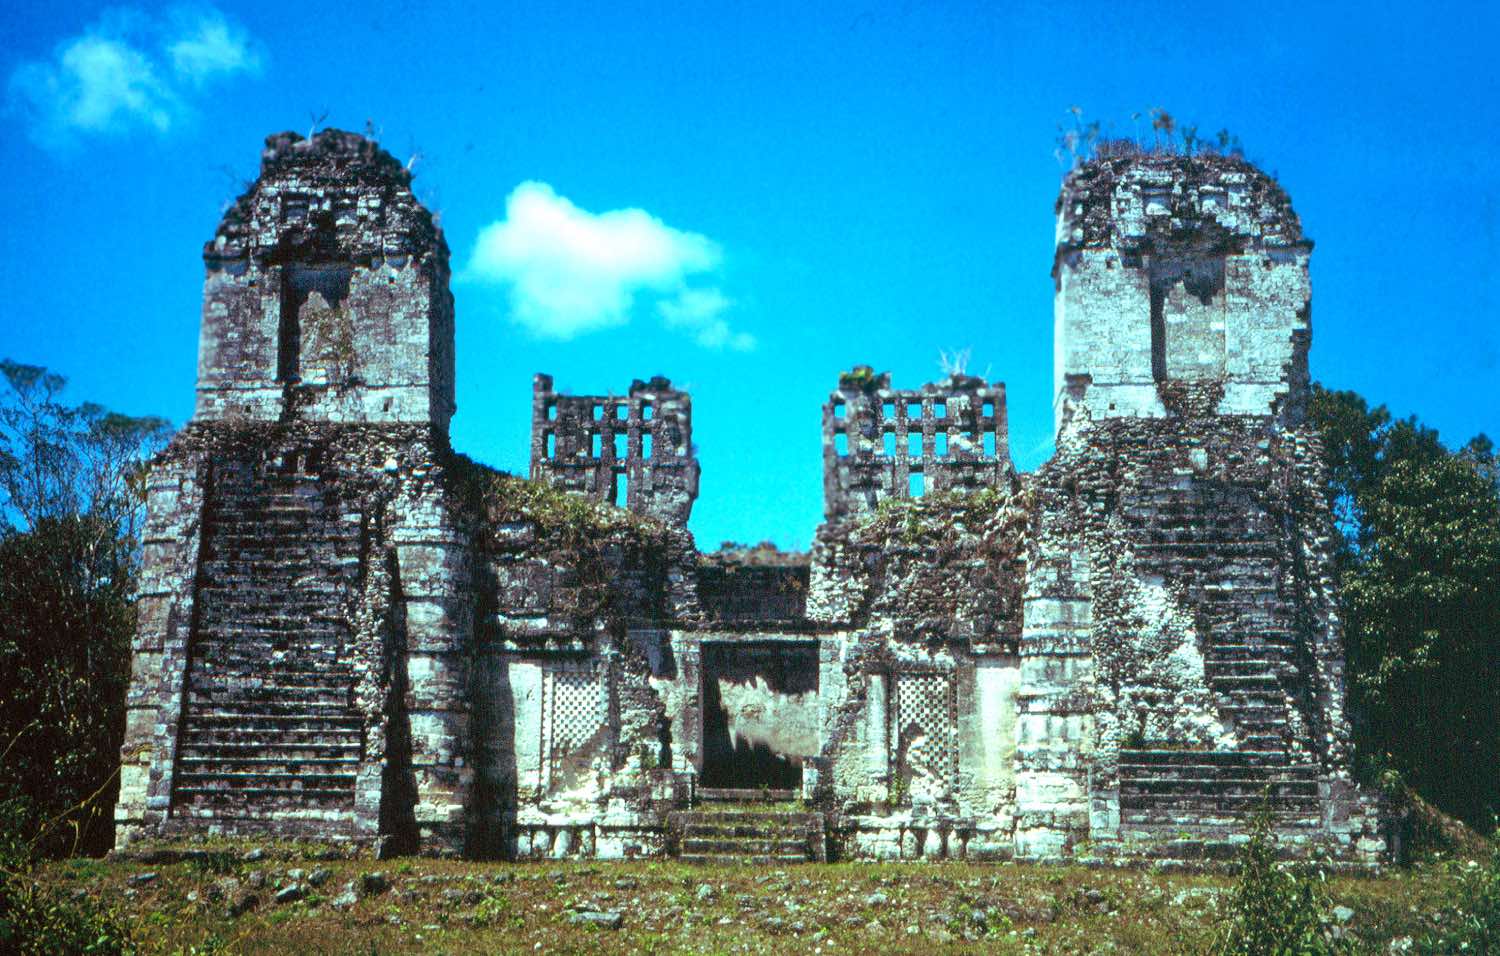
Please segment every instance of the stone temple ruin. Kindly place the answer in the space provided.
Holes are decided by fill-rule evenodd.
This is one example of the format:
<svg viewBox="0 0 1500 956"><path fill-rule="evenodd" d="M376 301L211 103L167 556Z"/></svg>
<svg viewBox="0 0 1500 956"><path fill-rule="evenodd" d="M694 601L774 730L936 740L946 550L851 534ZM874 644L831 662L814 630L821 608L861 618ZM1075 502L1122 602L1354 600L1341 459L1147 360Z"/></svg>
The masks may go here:
<svg viewBox="0 0 1500 956"><path fill-rule="evenodd" d="M120 841L238 833L351 842L384 850L508 857L1197 859L1230 853L1255 811L1269 809L1285 849L1365 866L1383 859L1388 842L1378 802L1352 783L1326 505L1316 436L1303 422L1309 340L1309 243L1281 187L1238 158L1144 154L1099 158L1066 176L1056 210L1056 455L1035 473L1017 474L1008 455L1004 386L962 376L904 391L864 366L844 374L823 410L826 516L807 557L760 549L700 554L685 526L698 488L689 397L662 378L634 382L623 396L564 396L535 378L530 480L491 472L449 447L455 369L447 245L399 162L361 136L330 131L269 138L258 181L231 207L208 245L196 414L151 469L148 530L117 822ZM705 801L769 799L771 806L702 812Z"/></svg>

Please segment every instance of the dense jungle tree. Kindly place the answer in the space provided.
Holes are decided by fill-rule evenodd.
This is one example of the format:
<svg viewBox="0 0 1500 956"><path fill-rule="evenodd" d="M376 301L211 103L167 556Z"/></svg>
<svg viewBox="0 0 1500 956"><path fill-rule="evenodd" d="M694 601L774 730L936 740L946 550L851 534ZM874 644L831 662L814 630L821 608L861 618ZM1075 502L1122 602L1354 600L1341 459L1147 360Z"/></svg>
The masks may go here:
<svg viewBox="0 0 1500 956"><path fill-rule="evenodd" d="M1439 807L1488 832L1500 807L1500 622L1500 465L1491 442L1481 434L1455 453L1441 443L1436 432L1412 418L1395 421L1384 406L1372 408L1356 393L1315 388L1310 412L1323 437L1329 473L1328 495L1336 516L1340 538L1338 553L1350 704L1361 768L1369 776L1392 769Z"/></svg>

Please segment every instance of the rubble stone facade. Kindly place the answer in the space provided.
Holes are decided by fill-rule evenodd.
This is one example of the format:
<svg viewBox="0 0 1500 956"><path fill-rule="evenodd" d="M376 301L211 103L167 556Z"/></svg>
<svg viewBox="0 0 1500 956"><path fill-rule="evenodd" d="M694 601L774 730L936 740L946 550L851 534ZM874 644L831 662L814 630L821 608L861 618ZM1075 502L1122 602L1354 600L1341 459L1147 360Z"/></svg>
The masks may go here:
<svg viewBox="0 0 1500 956"><path fill-rule="evenodd" d="M383 849L517 858L680 856L684 858L1206 860L1230 853L1256 811L1268 808L1288 853L1322 853L1350 865L1377 865L1389 846L1378 801L1351 781L1328 514L1316 435L1302 423L1309 330L1308 242L1281 187L1239 159L1145 154L1097 159L1068 175L1058 204L1056 456L1034 474L1017 474L1009 459L1004 386L961 375L906 391L864 366L844 374L823 410L826 516L808 556L762 548L699 554L686 524L698 487L689 397L662 378L635 382L624 397L558 395L548 375L534 380L530 480L494 472L450 449L453 319L445 243L396 162L363 137L333 132L269 138L259 181L233 206L208 249L197 414L154 466L118 820L120 842L226 833L350 841ZM698 816L698 802L769 797L804 801L799 813Z"/></svg>

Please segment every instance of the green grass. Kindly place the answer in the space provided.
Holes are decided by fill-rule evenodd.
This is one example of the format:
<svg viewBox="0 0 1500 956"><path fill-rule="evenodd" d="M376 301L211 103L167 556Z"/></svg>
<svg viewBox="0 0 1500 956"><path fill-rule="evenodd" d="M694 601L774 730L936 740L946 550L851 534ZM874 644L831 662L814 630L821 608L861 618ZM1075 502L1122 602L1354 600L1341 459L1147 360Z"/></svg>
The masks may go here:
<svg viewBox="0 0 1500 956"><path fill-rule="evenodd" d="M152 863L76 860L48 864L39 871L43 881L63 892L120 902L145 953L595 953L912 953L1096 953L1151 954L1196 952L1209 938L1231 879L1223 875L1159 873L1144 870L950 863L701 868L668 861L512 864L430 860L310 860L293 848L277 850L261 861ZM1374 877L1335 877L1329 882L1332 901L1355 910L1349 925L1363 952L1385 953L1391 939L1426 932L1454 884L1458 864L1435 863ZM276 906L270 898L289 869L331 869L332 877L301 902ZM247 882L256 871L265 879L258 908L233 918L212 890L230 879ZM330 905L347 883L372 870L386 874L392 887L343 911ZM618 931L568 923L567 916L579 908L618 910L624 919ZM129 876L148 871L159 874L153 882L131 886ZM704 899L697 892L705 882L714 888Z"/></svg>

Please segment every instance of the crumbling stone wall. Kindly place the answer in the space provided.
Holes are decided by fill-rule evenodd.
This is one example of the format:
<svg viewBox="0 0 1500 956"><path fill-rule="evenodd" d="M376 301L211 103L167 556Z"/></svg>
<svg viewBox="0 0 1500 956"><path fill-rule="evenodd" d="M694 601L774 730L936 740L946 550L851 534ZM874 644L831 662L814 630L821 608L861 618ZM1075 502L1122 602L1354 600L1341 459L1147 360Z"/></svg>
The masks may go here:
<svg viewBox="0 0 1500 956"><path fill-rule="evenodd" d="M256 833L342 839L456 853L465 847L470 783L467 686L472 624L469 548L441 475L448 460L447 424L452 412L452 302L447 290L448 252L432 218L411 195L407 171L364 138L330 129L306 141L291 132L268 138L259 179L229 210L204 255L206 269L197 412L151 469L143 595L117 817L121 841L180 832Z"/></svg>
<svg viewBox="0 0 1500 956"><path fill-rule="evenodd" d="M810 561L806 553L780 551L768 548L724 551L701 555L697 563L697 593L705 619L715 627L726 628L739 626L751 629L773 627L799 629L808 626L806 607L809 589Z"/></svg>
<svg viewBox="0 0 1500 956"><path fill-rule="evenodd" d="M836 708L822 762L826 769L826 796L848 855L895 859L1009 856L1015 785L1013 767L1025 552L1031 512L1029 492L1013 474L1001 485L971 492L947 491L918 500L888 501L871 514L824 523L814 544L809 619L840 630L844 681L829 706Z"/></svg>
<svg viewBox="0 0 1500 956"><path fill-rule="evenodd" d="M699 467L692 441L690 396L659 375L648 382L634 381L625 397L564 395L554 392L552 377L538 373L533 385L531 476L575 493L685 527L698 491Z"/></svg>
<svg viewBox="0 0 1500 956"><path fill-rule="evenodd" d="M685 530L467 463L466 498L474 503L478 565L478 676L474 689L478 777L475 817L482 836L474 852L513 858L580 855L618 858L661 853L663 815L679 798L666 711L651 684L653 641L664 621L696 617L691 570L694 549Z"/></svg>
<svg viewBox="0 0 1500 956"><path fill-rule="evenodd" d="M1068 176L1058 206L1058 452L1032 479L1036 497L1022 632L1016 847L1022 856L1103 855L1194 857L1228 854L1260 804L1269 802L1286 848L1320 848L1348 860L1375 860L1383 848L1377 803L1350 783L1338 624L1332 598L1331 519L1324 505L1315 436L1302 423L1309 332L1308 252L1287 196L1273 180L1238 159L1145 154L1098 159Z"/></svg>
<svg viewBox="0 0 1500 956"><path fill-rule="evenodd" d="M823 410L824 495L826 517L830 520L874 511L883 500L901 500L941 491L973 490L999 485L1010 473L1004 385L988 385L975 376L956 375L917 390L893 390L888 372L877 375L866 365L844 374Z"/></svg>
<svg viewBox="0 0 1500 956"><path fill-rule="evenodd" d="M1108 157L1084 164L1067 176L1057 203L1055 379L1054 408L1059 429L1075 414L1094 418L1167 415L1154 385L1161 381L1224 382L1217 411L1226 414L1298 414L1306 395L1311 293L1307 270L1311 250L1287 194L1273 179L1243 160L1206 153L1191 157L1146 153Z"/></svg>
<svg viewBox="0 0 1500 956"><path fill-rule="evenodd" d="M338 423L429 421L445 430L454 410L453 302L448 289L448 249L432 216L410 193L410 172L376 144L356 134L327 129L306 140L292 132L267 137L258 181L230 207L204 251L206 271L195 420L300 418Z"/></svg>

